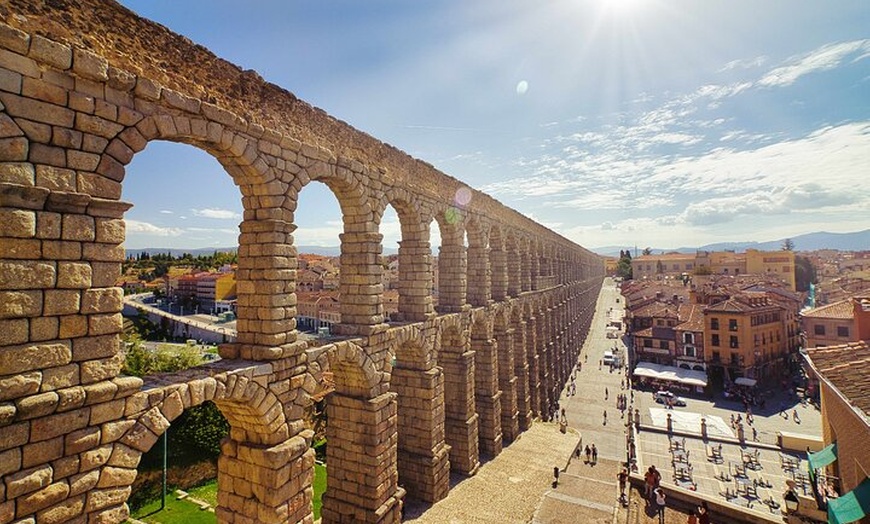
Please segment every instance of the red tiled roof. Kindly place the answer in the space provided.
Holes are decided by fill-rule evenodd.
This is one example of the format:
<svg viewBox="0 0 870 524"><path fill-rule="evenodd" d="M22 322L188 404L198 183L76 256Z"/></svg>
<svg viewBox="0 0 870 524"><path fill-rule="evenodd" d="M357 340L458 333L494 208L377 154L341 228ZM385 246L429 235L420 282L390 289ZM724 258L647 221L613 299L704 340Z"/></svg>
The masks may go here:
<svg viewBox="0 0 870 524"><path fill-rule="evenodd" d="M853 318L853 307L851 299L846 299L840 301L808 310L802 313L803 318L822 318L845 319L849 319Z"/></svg>
<svg viewBox="0 0 870 524"><path fill-rule="evenodd" d="M807 354L814 368L838 390L845 396L852 405L860 409L866 417L870 414L870 341L861 341L841 345L807 349Z"/></svg>

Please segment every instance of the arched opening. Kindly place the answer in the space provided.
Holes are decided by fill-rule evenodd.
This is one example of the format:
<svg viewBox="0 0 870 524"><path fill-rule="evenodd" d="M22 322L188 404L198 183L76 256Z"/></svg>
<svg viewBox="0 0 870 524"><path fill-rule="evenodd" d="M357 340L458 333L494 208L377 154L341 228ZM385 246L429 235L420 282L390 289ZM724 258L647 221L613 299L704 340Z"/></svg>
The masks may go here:
<svg viewBox="0 0 870 524"><path fill-rule="evenodd" d="M439 313L449 313L461 311L466 302L467 291L466 280L467 268L466 237L462 213L460 210L451 207L436 213L435 218L440 233L441 243L438 249L438 296L437 309Z"/></svg>
<svg viewBox="0 0 870 524"><path fill-rule="evenodd" d="M481 459L485 457L491 459L498 455L502 449L501 406L499 384L499 365L497 348L493 336L493 327L492 320L487 317L485 311L473 311L471 334L471 348L474 352L475 388L475 397L476 411L479 417L478 422L478 434Z"/></svg>
<svg viewBox="0 0 870 524"><path fill-rule="evenodd" d="M124 290L122 372L129 375L148 377L204 365L221 359L218 346L237 341L239 251L238 247L239 225L242 219L242 196L226 169L202 144L192 145L178 142L152 141L126 167L121 197L135 205L125 213L122 242L125 253L119 278L113 283ZM170 482L183 489L195 484L211 485L204 493L217 494L220 441L229 435L229 423L214 403L191 406L174 426L175 442L166 448L170 454L174 474ZM140 464L140 478L154 476L147 469L156 464L149 457L163 456L163 449L151 451ZM109 240L107 233L112 221L97 219L97 235ZM156 493L133 493L133 503L141 502L148 508L148 500ZM195 436L193 445L184 445L186 434ZM108 264L93 263L95 271ZM103 290L93 289L89 293L100 294Z"/></svg>
<svg viewBox="0 0 870 524"><path fill-rule="evenodd" d="M519 425L517 399L517 380L515 375L514 344L515 331L510 327L509 309L495 310L493 335L498 355L498 385L500 392L501 427L503 440L505 444L512 442L519 436Z"/></svg>
<svg viewBox="0 0 870 524"><path fill-rule="evenodd" d="M432 259L432 251L429 240L430 229L417 208L404 197L388 194L389 201L381 217L379 228L383 237L383 271L384 305L387 318L392 322L419 322L431 317L434 313L433 300L431 290L434 278Z"/></svg>
<svg viewBox="0 0 870 524"><path fill-rule="evenodd" d="M318 340L328 340L341 320L340 276L341 272L341 235L344 229L341 208L333 190L325 183L309 183L297 193L293 213L294 229L294 243L297 255L296 290L297 327L300 332L300 338L314 343Z"/></svg>

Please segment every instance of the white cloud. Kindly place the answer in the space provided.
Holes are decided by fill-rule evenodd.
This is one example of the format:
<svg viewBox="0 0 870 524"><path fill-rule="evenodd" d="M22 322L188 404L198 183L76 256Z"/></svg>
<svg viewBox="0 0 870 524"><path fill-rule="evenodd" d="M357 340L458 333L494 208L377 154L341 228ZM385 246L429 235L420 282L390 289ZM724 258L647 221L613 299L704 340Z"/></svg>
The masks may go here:
<svg viewBox="0 0 870 524"><path fill-rule="evenodd" d="M729 62L718 71L716 72L724 72L736 69L749 69L754 67L758 67L764 64L767 60L767 56L759 56L753 59L735 60Z"/></svg>
<svg viewBox="0 0 870 524"><path fill-rule="evenodd" d="M235 211L217 208L206 208L202 209L193 209L191 210L194 215L198 217L217 219L240 219L241 215Z"/></svg>
<svg viewBox="0 0 870 524"><path fill-rule="evenodd" d="M174 214L174 212L170 210L160 210L159 213L164 214Z"/></svg>
<svg viewBox="0 0 870 524"><path fill-rule="evenodd" d="M127 234L134 234L154 236L165 237L177 237L183 235L183 230L179 228L157 226L150 223L135 220L125 219Z"/></svg>
<svg viewBox="0 0 870 524"><path fill-rule="evenodd" d="M759 81L760 85L771 87L790 85L802 76L810 73L832 69L836 67L848 56L859 52L863 54L856 59L865 58L870 50L870 39L859 40L825 45L805 55L790 58L785 65L771 70Z"/></svg>

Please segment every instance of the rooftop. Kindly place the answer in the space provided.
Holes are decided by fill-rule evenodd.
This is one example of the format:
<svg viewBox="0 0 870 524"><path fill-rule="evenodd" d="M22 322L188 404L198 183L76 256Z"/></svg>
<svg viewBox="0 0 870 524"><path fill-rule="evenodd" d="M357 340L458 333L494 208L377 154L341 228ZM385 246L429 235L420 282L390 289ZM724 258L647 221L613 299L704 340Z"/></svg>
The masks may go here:
<svg viewBox="0 0 870 524"><path fill-rule="evenodd" d="M846 299L808 310L802 313L803 318L821 318L844 319L853 319L853 307L851 299Z"/></svg>
<svg viewBox="0 0 870 524"><path fill-rule="evenodd" d="M841 345L807 349L808 356L817 372L828 381L847 398L850 403L862 411L866 417L870 416L870 341L861 341Z"/></svg>

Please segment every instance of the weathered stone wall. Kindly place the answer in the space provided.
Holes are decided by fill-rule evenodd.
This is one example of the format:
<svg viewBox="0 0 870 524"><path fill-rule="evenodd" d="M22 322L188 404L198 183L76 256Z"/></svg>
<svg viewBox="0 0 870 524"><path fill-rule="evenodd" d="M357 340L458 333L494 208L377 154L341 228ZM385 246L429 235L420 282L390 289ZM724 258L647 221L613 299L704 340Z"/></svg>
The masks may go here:
<svg viewBox="0 0 870 524"><path fill-rule="evenodd" d="M121 522L127 515L126 501L141 457L185 409L213 399L232 425L218 464L218 519L222 522L311 522L312 436L302 417L323 371L335 373L336 391L328 400L328 490L324 500L324 522L398 522L405 493L434 502L449 493L449 469L473 475L483 455L495 456L538 416L546 418L589 327L604 267L597 256L441 172L333 118L158 25L139 18L114 2L97 0L36 2L16 0L0 4L0 522ZM124 256L124 214L130 205L119 200L127 163L155 139L186 143L214 156L239 188L244 210L239 236L238 339L219 348L224 361L181 373L140 379L120 376L121 289L114 287ZM341 244L341 341L313 349L297 340L295 283L297 263L293 237L297 196L312 180L326 184L339 200L345 224ZM397 209L401 224L399 310L405 325L386 325L383 303L380 220L387 205ZM430 221L437 221L442 238L438 312L431 301L431 251L428 235ZM457 191L469 191L470 204L457 206Z"/></svg>

